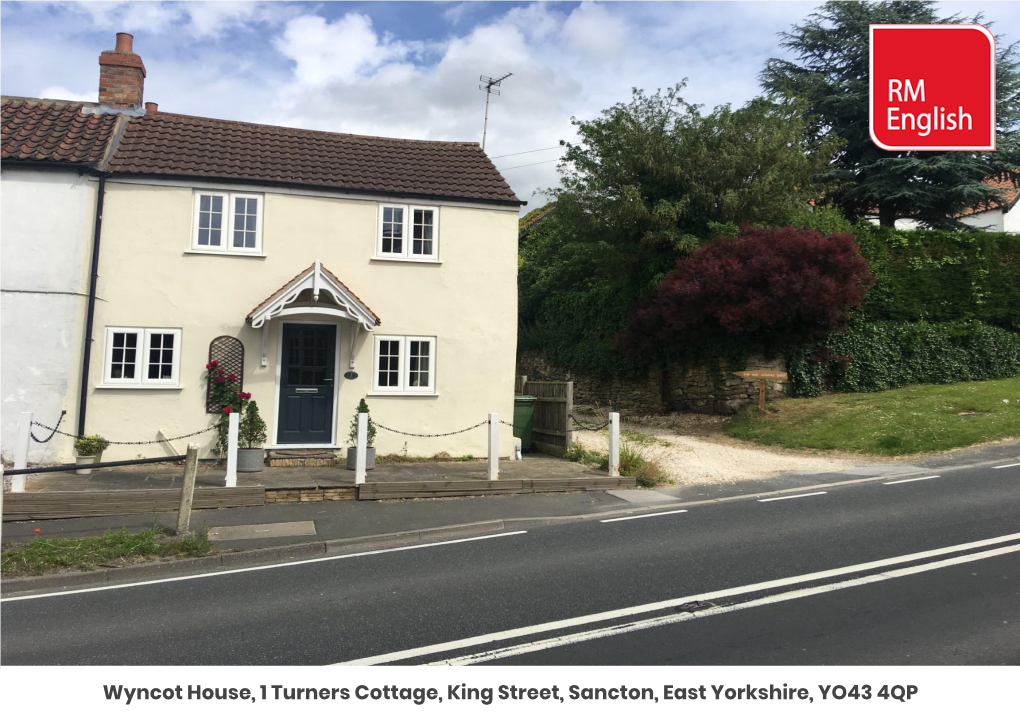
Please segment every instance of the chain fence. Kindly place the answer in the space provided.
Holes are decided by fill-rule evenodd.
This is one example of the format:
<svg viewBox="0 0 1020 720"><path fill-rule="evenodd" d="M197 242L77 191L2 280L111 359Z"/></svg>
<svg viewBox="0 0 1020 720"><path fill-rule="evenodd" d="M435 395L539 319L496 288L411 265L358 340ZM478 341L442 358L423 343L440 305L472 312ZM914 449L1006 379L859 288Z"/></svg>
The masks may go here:
<svg viewBox="0 0 1020 720"><path fill-rule="evenodd" d="M369 421L377 428L400 435L414 437L428 438L445 437L460 434L477 428L489 424L488 419L466 428L455 431L443 433L414 433L397 430L381 424L373 420L369 416Z"/></svg>
<svg viewBox="0 0 1020 720"><path fill-rule="evenodd" d="M598 425L592 426L587 425L579 420L575 415L571 414L569 416L574 423L576 428L578 429L590 431L599 431L609 426L610 422L608 419L604 422Z"/></svg>
<svg viewBox="0 0 1020 720"><path fill-rule="evenodd" d="M209 427L190 433L174 437L144 441L106 441L111 445L135 446L168 443L177 440L194 437L215 430L216 426ZM82 436L58 430L67 411L62 411L61 415L54 427L33 420L31 424L51 432L44 440L36 437L35 432L30 430L31 439L37 443L44 444L48 442L57 434L77 440Z"/></svg>

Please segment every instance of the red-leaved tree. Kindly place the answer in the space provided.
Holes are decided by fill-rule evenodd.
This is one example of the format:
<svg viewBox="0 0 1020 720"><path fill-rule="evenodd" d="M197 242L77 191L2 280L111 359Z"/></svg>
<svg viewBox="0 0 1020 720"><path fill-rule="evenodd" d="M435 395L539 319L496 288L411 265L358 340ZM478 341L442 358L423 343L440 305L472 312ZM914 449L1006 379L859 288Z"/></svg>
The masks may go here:
<svg viewBox="0 0 1020 720"><path fill-rule="evenodd" d="M720 237L677 262L676 269L663 279L652 296L639 302L631 311L628 329L616 339L620 349L646 357L689 361L762 352L773 354L812 337L823 336L844 325L848 311L861 305L864 295L874 281L865 259L859 255L853 236L846 234L823 236L815 230L791 227L761 229L744 227L737 238Z"/></svg>

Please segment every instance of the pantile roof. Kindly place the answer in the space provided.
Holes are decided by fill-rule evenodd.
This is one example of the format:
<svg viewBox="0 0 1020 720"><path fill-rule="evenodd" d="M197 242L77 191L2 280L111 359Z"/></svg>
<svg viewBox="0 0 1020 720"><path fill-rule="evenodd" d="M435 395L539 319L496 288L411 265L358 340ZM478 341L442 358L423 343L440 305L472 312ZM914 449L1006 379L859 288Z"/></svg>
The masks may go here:
<svg viewBox="0 0 1020 720"><path fill-rule="evenodd" d="M2 140L0 144L0 159L17 161L48 163L67 163L97 165L102 160L109 141L114 133L118 118L117 114L86 114L81 111L83 107L96 105L88 103L9 97L2 97Z"/></svg>
<svg viewBox="0 0 1020 720"><path fill-rule="evenodd" d="M191 177L319 187L400 195L471 199L517 205L521 202L477 143L406 140L297 129L160 112L130 120L106 169L116 173Z"/></svg>

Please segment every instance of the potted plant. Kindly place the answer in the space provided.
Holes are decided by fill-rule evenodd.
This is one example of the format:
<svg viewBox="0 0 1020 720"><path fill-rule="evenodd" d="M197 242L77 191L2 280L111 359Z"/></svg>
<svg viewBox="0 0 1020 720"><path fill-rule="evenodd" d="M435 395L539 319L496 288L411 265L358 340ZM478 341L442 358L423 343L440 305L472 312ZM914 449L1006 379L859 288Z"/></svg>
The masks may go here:
<svg viewBox="0 0 1020 720"><path fill-rule="evenodd" d="M74 449L76 453L76 465L78 466L75 472L80 475L88 475L93 471L90 466L101 461L102 452L109 446L109 442L101 436L97 435L82 436L75 439L74 444Z"/></svg>
<svg viewBox="0 0 1020 720"><path fill-rule="evenodd" d="M358 414L363 413L369 413L369 409L365 400L362 398L352 419L350 427L349 440L351 446L347 450L347 469L356 470L356 450L358 427ZM367 426L366 470L374 469L376 452L373 444L376 433L376 428L369 414Z"/></svg>
<svg viewBox="0 0 1020 720"><path fill-rule="evenodd" d="M264 451L263 447L267 438L267 427L260 415L256 401L248 400L239 421L238 436L237 472L261 472L264 465Z"/></svg>

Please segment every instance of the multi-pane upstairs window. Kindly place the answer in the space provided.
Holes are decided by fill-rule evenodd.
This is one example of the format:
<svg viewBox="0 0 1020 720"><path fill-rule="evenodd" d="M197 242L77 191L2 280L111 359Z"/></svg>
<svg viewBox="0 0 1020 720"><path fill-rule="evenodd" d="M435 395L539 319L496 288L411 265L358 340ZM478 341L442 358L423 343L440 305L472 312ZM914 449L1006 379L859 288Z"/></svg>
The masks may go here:
<svg viewBox="0 0 1020 720"><path fill-rule="evenodd" d="M257 247L257 234L258 202L257 198L249 197L234 197L233 248L253 250Z"/></svg>
<svg viewBox="0 0 1020 720"><path fill-rule="evenodd" d="M383 207L381 246L381 253L385 255L403 255L404 251L403 245L404 229L404 209L400 207Z"/></svg>
<svg viewBox="0 0 1020 720"><path fill-rule="evenodd" d="M196 191L192 243L191 249L195 251L217 253L261 254L262 249L261 239L263 195L211 191Z"/></svg>
<svg viewBox="0 0 1020 720"><path fill-rule="evenodd" d="M411 255L424 256L433 256L434 222L434 210L421 208L414 208L413 213L413 238L411 250Z"/></svg>
<svg viewBox="0 0 1020 720"><path fill-rule="evenodd" d="M196 242L199 247L218 248L222 246L221 238L223 225L223 207L224 197L220 195L212 195L200 194L199 199L199 205L197 238Z"/></svg>

